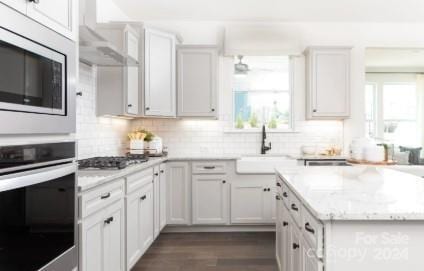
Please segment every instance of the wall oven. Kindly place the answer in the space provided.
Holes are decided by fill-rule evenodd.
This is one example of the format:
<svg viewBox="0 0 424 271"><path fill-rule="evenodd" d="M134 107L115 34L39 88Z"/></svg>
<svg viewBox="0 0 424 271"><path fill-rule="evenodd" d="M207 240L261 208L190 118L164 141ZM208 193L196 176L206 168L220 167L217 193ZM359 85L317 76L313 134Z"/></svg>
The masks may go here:
<svg viewBox="0 0 424 271"><path fill-rule="evenodd" d="M75 142L58 143L0 147L0 270L15 271L69 271L76 270L78 261L77 243L78 237L77 232L76 175Z"/></svg>
<svg viewBox="0 0 424 271"><path fill-rule="evenodd" d="M0 57L0 120L13 120L6 129L0 129L0 134L31 134L42 133L46 134L59 133L71 133L75 131L75 94L76 44L72 41L39 24L11 9L0 4Z"/></svg>

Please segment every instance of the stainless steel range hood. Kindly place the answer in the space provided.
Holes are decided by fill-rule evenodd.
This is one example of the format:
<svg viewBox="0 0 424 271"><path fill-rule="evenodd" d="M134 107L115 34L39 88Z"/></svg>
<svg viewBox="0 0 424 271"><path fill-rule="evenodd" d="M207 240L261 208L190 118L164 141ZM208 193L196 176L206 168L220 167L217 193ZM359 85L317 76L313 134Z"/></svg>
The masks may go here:
<svg viewBox="0 0 424 271"><path fill-rule="evenodd" d="M139 64L137 60L129 56L124 52L120 51L111 41L109 41L93 29L85 25L81 25L79 28L80 39L79 48L79 55L80 61L90 65L105 66L136 66Z"/></svg>

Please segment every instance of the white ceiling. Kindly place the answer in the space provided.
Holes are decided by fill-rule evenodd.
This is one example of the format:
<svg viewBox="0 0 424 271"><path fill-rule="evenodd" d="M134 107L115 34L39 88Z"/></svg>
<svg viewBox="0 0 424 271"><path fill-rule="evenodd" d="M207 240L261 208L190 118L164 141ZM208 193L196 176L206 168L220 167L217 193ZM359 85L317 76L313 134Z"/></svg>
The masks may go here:
<svg viewBox="0 0 424 271"><path fill-rule="evenodd" d="M112 0L133 19L138 20L198 20L221 21L311 21L332 22L336 21L347 22L424 22L424 0Z"/></svg>

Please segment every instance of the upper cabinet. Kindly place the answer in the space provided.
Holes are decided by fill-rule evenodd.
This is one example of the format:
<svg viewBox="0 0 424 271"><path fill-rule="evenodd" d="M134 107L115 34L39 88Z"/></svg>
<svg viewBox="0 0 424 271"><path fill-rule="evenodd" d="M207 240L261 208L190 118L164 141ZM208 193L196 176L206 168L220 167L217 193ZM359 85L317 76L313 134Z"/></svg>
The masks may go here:
<svg viewBox="0 0 424 271"><path fill-rule="evenodd" d="M217 117L217 90L218 78L217 74L218 58L218 48L213 46L178 46L177 51L177 98L178 96L177 111L179 117Z"/></svg>
<svg viewBox="0 0 424 271"><path fill-rule="evenodd" d="M43 25L70 39L75 40L77 39L77 34L78 30L77 25L77 18L78 0L27 0L29 1L21 0L0 0L5 4L15 9L33 19Z"/></svg>
<svg viewBox="0 0 424 271"><path fill-rule="evenodd" d="M306 50L307 103L306 114L306 119L345 119L350 117L350 61L351 47L311 47Z"/></svg>
<svg viewBox="0 0 424 271"><path fill-rule="evenodd" d="M166 32L150 29L145 29L144 56L144 115L151 117L176 117L176 45L177 41L175 35Z"/></svg>
<svg viewBox="0 0 424 271"><path fill-rule="evenodd" d="M97 85L98 89L97 98L97 111L98 115L115 115L135 117L140 114L139 106L141 97L141 72L138 65L130 66L98 66L97 71ZM100 34L105 37L115 45L117 49L125 53L134 63L138 63L139 57L140 45L139 41L142 28L133 27L127 24L118 24L113 24L101 25L95 30Z"/></svg>

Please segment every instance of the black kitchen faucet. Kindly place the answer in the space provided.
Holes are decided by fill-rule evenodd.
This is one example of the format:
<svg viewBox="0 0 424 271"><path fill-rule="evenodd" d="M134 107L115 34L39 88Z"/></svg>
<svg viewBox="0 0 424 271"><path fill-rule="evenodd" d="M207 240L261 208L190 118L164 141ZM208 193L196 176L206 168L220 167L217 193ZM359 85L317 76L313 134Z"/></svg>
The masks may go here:
<svg viewBox="0 0 424 271"><path fill-rule="evenodd" d="M265 125L263 125L262 128L262 139L261 150L261 154L266 154L267 151L271 150L271 143L270 141L269 146L266 146L265 143L266 136Z"/></svg>

